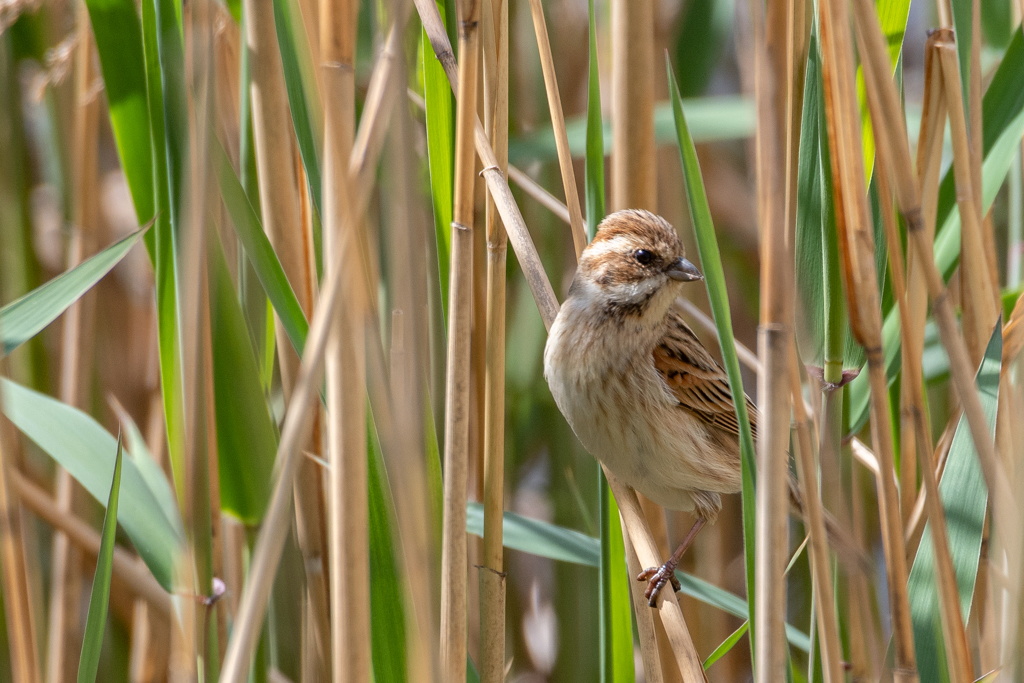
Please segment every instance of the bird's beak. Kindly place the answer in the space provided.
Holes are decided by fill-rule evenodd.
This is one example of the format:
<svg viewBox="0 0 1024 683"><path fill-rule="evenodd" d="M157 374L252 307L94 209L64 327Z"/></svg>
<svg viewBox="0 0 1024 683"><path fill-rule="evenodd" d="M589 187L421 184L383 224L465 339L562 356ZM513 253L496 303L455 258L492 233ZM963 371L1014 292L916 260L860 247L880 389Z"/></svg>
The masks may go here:
<svg viewBox="0 0 1024 683"><path fill-rule="evenodd" d="M699 280L704 279L703 276L693 264L684 258L680 257L672 262L665 271L667 276L674 280L684 282Z"/></svg>

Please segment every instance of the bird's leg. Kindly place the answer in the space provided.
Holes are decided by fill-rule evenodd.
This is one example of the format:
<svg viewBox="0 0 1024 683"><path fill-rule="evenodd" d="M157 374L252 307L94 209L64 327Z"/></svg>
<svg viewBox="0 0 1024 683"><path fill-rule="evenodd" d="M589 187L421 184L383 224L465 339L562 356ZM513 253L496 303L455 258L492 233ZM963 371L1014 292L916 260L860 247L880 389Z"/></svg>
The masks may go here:
<svg viewBox="0 0 1024 683"><path fill-rule="evenodd" d="M675 576L674 572L680 560L706 522L705 518L698 518L693 525L684 540L665 563L659 567L651 567L640 573L637 577L637 581L648 581L648 586L645 592L645 596L651 607L656 607L657 596L666 583L671 582L675 591L679 591L681 587L678 580Z"/></svg>

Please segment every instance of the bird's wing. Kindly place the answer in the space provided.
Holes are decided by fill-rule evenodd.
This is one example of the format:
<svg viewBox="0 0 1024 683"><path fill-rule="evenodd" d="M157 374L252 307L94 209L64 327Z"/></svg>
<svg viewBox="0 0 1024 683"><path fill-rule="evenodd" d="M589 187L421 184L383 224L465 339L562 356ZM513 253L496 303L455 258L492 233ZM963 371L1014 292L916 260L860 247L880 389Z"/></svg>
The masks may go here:
<svg viewBox="0 0 1024 683"><path fill-rule="evenodd" d="M727 374L709 353L682 319L677 310L673 308L668 313L668 330L653 351L654 365L681 407L711 426L739 439L739 427ZM745 397L753 436L757 438L758 411L750 399Z"/></svg>

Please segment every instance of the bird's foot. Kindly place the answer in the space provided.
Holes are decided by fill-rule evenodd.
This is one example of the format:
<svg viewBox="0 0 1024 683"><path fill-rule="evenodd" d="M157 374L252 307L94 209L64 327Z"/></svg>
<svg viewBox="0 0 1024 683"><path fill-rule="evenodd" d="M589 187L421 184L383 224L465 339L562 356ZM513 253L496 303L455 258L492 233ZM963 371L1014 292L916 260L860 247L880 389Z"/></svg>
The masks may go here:
<svg viewBox="0 0 1024 683"><path fill-rule="evenodd" d="M659 567L652 567L645 570L637 576L637 581L648 581L648 586L644 594L650 607L656 607L658 594L665 585L670 582L675 592L681 591L681 586L674 574L676 563L671 559Z"/></svg>

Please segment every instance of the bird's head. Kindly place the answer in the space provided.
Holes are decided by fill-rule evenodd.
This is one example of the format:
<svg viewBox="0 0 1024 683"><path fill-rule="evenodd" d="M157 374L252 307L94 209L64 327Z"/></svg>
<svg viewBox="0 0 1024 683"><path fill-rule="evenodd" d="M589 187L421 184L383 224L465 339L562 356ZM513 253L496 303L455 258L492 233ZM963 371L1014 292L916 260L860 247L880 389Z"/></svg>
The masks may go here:
<svg viewBox="0 0 1024 683"><path fill-rule="evenodd" d="M679 292L682 283L704 279L696 267L685 258L684 248L674 228L661 217L644 210L623 210L607 216L599 226L595 237L582 253L570 295L595 299L605 312L619 318L646 317L650 312L662 317Z"/></svg>

